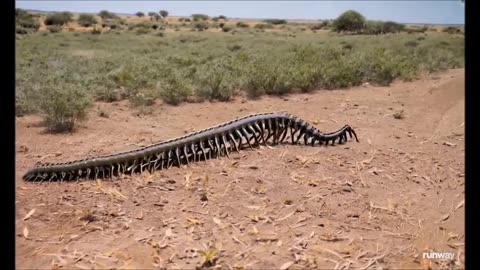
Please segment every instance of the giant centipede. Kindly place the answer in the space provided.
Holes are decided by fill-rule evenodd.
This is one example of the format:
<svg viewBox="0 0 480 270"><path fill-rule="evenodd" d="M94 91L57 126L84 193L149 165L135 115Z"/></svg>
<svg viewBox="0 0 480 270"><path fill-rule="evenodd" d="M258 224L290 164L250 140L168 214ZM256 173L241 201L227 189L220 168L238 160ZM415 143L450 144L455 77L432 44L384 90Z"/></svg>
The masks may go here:
<svg viewBox="0 0 480 270"><path fill-rule="evenodd" d="M191 162L204 161L225 156L229 157L233 151L238 152L247 148L252 149L261 145L275 145L284 143L289 138L292 144L319 145L333 145L337 142L341 144L347 142L347 134L352 139L359 141L355 132L349 125L345 125L336 131L327 133L321 132L305 121L285 112L263 113L250 115L180 137L132 150L111 155L94 157L62 163L49 163L39 164L27 171L22 178L26 181L67 181L85 179L110 178L128 173L132 174L147 171L151 173L156 170L161 170L176 166L180 167Z"/></svg>

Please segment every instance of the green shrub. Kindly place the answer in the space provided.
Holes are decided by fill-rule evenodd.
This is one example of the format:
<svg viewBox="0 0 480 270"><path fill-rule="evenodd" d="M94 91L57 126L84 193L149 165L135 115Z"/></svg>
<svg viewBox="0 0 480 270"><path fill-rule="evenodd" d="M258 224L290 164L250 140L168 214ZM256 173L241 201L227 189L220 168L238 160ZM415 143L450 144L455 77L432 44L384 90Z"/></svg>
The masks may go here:
<svg viewBox="0 0 480 270"><path fill-rule="evenodd" d="M292 59L287 62L291 63L290 70L290 75L292 79L292 88L299 89L303 92L309 92L313 90L318 87L321 79L321 66L320 55L314 47L310 46L303 46L296 48Z"/></svg>
<svg viewBox="0 0 480 270"><path fill-rule="evenodd" d="M209 19L209 16L204 14L192 14L191 16L193 20L193 21L197 21L204 20L204 21Z"/></svg>
<svg viewBox="0 0 480 270"><path fill-rule="evenodd" d="M61 27L57 25L49 25L51 26L47 26L47 30L48 29L50 33L57 33L61 31Z"/></svg>
<svg viewBox="0 0 480 270"><path fill-rule="evenodd" d="M61 86L57 84L50 84L42 91L42 95L39 101L41 110L44 115L44 119L48 129L51 132L70 132L74 131L75 124L76 122L85 118L87 114L87 110L92 104L90 98L82 88L75 84L63 83Z"/></svg>
<svg viewBox="0 0 480 270"><path fill-rule="evenodd" d="M209 26L207 22L203 21L197 21L199 22L194 22L192 26L194 30L195 29L199 31L207 30Z"/></svg>
<svg viewBox="0 0 480 270"><path fill-rule="evenodd" d="M15 12L15 16L16 26L20 26L22 28L26 30L29 29L33 29L33 31L38 31L40 25L36 17L24 10L20 9L16 9Z"/></svg>
<svg viewBox="0 0 480 270"><path fill-rule="evenodd" d="M354 53L350 52L345 53L345 51L343 50L332 48L327 48L322 52L320 57L321 61L319 85L320 87L328 89L343 88L360 85L363 79L362 67L361 66L362 60L356 57Z"/></svg>
<svg viewBox="0 0 480 270"><path fill-rule="evenodd" d="M281 24L287 24L287 21L283 19L267 19L262 21L268 24L278 25Z"/></svg>
<svg viewBox="0 0 480 270"><path fill-rule="evenodd" d="M364 80L369 82L375 84L383 86L388 86L398 75L398 71L397 66L399 62L395 56L390 52L384 49L378 49L372 53L367 56L368 61L361 61L365 64L362 68Z"/></svg>
<svg viewBox="0 0 480 270"><path fill-rule="evenodd" d="M222 29L223 32L228 32L232 30L233 28L230 26L223 26Z"/></svg>
<svg viewBox="0 0 480 270"><path fill-rule="evenodd" d="M350 32L354 32L359 31L363 29L365 24L365 17L359 13L355 11L351 10L348 10L340 15L337 19L335 19L333 23L333 27L334 31L339 32L344 32L342 31Z"/></svg>
<svg viewBox="0 0 480 270"><path fill-rule="evenodd" d="M231 64L226 62L223 60L217 60L219 61L210 62L202 66L197 72L198 76L197 81L199 84L198 88L196 92L199 97L203 99L204 98L211 100L227 101L231 99L234 93L235 87L235 71Z"/></svg>
<svg viewBox="0 0 480 270"><path fill-rule="evenodd" d="M15 94L15 115L20 117L30 113L37 112L38 108L37 109L38 106L35 101L36 101L36 93L25 93L22 91L16 91Z"/></svg>
<svg viewBox="0 0 480 270"><path fill-rule="evenodd" d="M258 23L260 24L256 24L254 27L254 28L259 29L270 29L274 28L272 24L268 24Z"/></svg>
<svg viewBox="0 0 480 270"><path fill-rule="evenodd" d="M110 12L106 10L103 10L99 12L98 15L99 16L104 20L107 19L119 19L119 17L114 13Z"/></svg>
<svg viewBox="0 0 480 270"><path fill-rule="evenodd" d="M161 81L161 85L160 94L161 97L165 103L173 105L177 105L187 100L191 96L192 92L192 86L186 81L185 81L184 77L177 73L172 71Z"/></svg>
<svg viewBox="0 0 480 270"><path fill-rule="evenodd" d="M22 34L20 35L27 34L28 34L28 31L24 28L21 26L16 26L15 33L18 34Z"/></svg>
<svg viewBox="0 0 480 270"><path fill-rule="evenodd" d="M48 15L47 16L44 21L45 25L56 25L60 26L72 21L73 18L73 14L70 12L63 12L59 13L56 13Z"/></svg>
<svg viewBox="0 0 480 270"><path fill-rule="evenodd" d="M97 21L95 17L93 15L89 14L80 14L78 19L78 23L82 26L84 27L88 27L93 25L97 23Z"/></svg>
<svg viewBox="0 0 480 270"><path fill-rule="evenodd" d="M457 27L449 26L445 28L444 27L443 32L445 32L451 34L458 34L462 33L461 29Z"/></svg>
<svg viewBox="0 0 480 270"><path fill-rule="evenodd" d="M242 28L248 28L249 26L249 25L243 22L237 22L236 26Z"/></svg>
<svg viewBox="0 0 480 270"><path fill-rule="evenodd" d="M142 12L137 12L135 15L138 17L143 17L146 15Z"/></svg>
<svg viewBox="0 0 480 270"><path fill-rule="evenodd" d="M154 93L138 93L131 97L130 102L131 102L133 106L137 107L144 106L151 106L155 104L155 96L152 94Z"/></svg>
<svg viewBox="0 0 480 270"><path fill-rule="evenodd" d="M283 95L293 90L293 81L290 76L289 72L291 71L288 65L282 64L281 59L268 59L264 56L257 56L251 61L250 61L245 71L245 77L243 81L243 88L247 93L250 98L256 98L264 94Z"/></svg>
<svg viewBox="0 0 480 270"><path fill-rule="evenodd" d="M310 28L312 30L319 30L323 28L324 27L323 24L319 23L317 24L311 25Z"/></svg>

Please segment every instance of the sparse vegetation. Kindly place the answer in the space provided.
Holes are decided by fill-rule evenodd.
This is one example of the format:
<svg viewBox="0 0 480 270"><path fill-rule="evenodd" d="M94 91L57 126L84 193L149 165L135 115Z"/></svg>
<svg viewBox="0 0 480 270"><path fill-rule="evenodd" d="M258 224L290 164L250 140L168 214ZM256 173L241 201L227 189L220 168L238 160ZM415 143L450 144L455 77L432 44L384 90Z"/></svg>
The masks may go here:
<svg viewBox="0 0 480 270"><path fill-rule="evenodd" d="M67 65L71 66L70 72L84 79L77 86L93 99L108 101L127 99L135 106L145 108L158 98L171 105L187 101L215 100L228 101L242 91L253 98L266 94L279 95L295 92L309 92L318 89L329 89L353 86L368 82L379 85L387 85L395 79L414 80L420 73L464 66L464 36L439 32L422 35L404 33L403 27L392 23L381 23L381 33L389 32L393 35L367 35L368 20L360 31L363 35L314 34L310 31L300 31L311 26L304 23L291 23L286 27L265 23L255 24L255 30L240 31L241 35L221 34L204 31L214 27L198 17L191 25L192 29L204 32L173 32L166 35L158 30L167 27L164 23L157 23L146 20L139 23L129 23L127 31L116 31L118 35L86 35L68 32L52 35L30 35L25 38L17 38L17 82L16 107L18 116L41 111L39 104L40 96L51 92L45 92L53 73ZM220 21L216 25L224 32L235 33L234 26L241 27L242 22L229 25ZM103 19L102 25L113 29L121 25L120 19ZM68 84L70 79L66 76L56 78L58 85ZM56 24L48 27L50 32L59 32L62 28ZM326 24L327 20L312 25L313 30ZM95 58L88 58L88 51L95 52ZM269 28L276 28L275 32L262 32ZM16 28L17 33L25 33L24 29ZM94 29L91 33L101 33L100 29ZM409 29L423 29L419 27L409 26ZM78 55L71 52L81 51Z"/></svg>
<svg viewBox="0 0 480 270"><path fill-rule="evenodd" d="M259 29L272 29L274 26L272 24L258 23L260 24L256 24L254 27L254 28Z"/></svg>
<svg viewBox="0 0 480 270"><path fill-rule="evenodd" d="M198 21L202 20L205 21L209 19L209 16L204 14L192 14L191 16L193 20L194 21Z"/></svg>
<svg viewBox="0 0 480 270"><path fill-rule="evenodd" d="M209 26L208 22L204 21L196 21L198 22L193 22L192 25L193 29L195 29L199 31L203 31L208 29L209 27Z"/></svg>
<svg viewBox="0 0 480 270"><path fill-rule="evenodd" d="M39 108L44 116L45 122L49 131L54 133L61 132L70 132L74 130L76 122L85 118L87 114L87 110L92 104L90 99L85 91L73 83L62 83L61 85L57 84L52 81L43 90L39 98Z"/></svg>
<svg viewBox="0 0 480 270"><path fill-rule="evenodd" d="M249 25L243 22L237 22L236 26L242 28L248 28L249 26Z"/></svg>
<svg viewBox="0 0 480 270"><path fill-rule="evenodd" d="M458 34L462 33L462 30L460 28L451 26L449 26L445 28L444 27L443 32L445 32L451 34Z"/></svg>
<svg viewBox="0 0 480 270"><path fill-rule="evenodd" d="M106 10L103 10L99 12L98 15L99 16L104 20L107 19L119 19L119 17L114 13L110 12Z"/></svg>
<svg viewBox="0 0 480 270"><path fill-rule="evenodd" d="M283 24L287 24L287 21L283 19L267 19L262 21L268 24L278 25Z"/></svg>
<svg viewBox="0 0 480 270"><path fill-rule="evenodd" d="M26 34L30 31L27 30L35 31L33 32L38 31L40 25L37 18L23 9L16 9L15 11L16 29L16 33L21 34Z"/></svg>
<svg viewBox="0 0 480 270"><path fill-rule="evenodd" d="M44 21L45 25L49 26L52 25L56 25L61 26L73 20L73 14L70 12L61 12L59 13L55 13L48 15L47 16Z"/></svg>
<svg viewBox="0 0 480 270"><path fill-rule="evenodd" d="M57 25L49 25L51 26L47 26L48 31L51 33L57 33L61 31L61 27Z"/></svg>
<svg viewBox="0 0 480 270"><path fill-rule="evenodd" d="M82 26L84 27L88 27L93 25L97 23L97 21L95 17L93 15L89 14L80 14L78 19L78 23Z"/></svg>
<svg viewBox="0 0 480 270"><path fill-rule="evenodd" d="M228 32L232 30L233 28L233 27L225 25L220 24L219 26L221 27L223 32Z"/></svg>

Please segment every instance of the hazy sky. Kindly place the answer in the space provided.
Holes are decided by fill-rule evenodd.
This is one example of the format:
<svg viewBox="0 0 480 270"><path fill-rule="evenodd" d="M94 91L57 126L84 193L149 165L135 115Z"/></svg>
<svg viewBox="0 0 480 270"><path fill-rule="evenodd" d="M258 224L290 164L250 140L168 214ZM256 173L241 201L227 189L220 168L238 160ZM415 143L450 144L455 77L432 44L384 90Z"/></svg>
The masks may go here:
<svg viewBox="0 0 480 270"><path fill-rule="evenodd" d="M186 16L196 13L206 14L212 16L224 15L228 17L247 18L272 18L295 19L332 19L348 9L353 9L363 14L367 19L376 20L389 20L406 23L464 24L465 11L464 6L460 0L412 1L303 1L170 1L127 1L123 0L113 1L87 1L83 0L71 1L22 1L16 0L16 8L33 9L51 11L60 11L87 12L96 13L103 9L119 13L127 13L132 14L138 11L147 12L165 9L173 16Z"/></svg>

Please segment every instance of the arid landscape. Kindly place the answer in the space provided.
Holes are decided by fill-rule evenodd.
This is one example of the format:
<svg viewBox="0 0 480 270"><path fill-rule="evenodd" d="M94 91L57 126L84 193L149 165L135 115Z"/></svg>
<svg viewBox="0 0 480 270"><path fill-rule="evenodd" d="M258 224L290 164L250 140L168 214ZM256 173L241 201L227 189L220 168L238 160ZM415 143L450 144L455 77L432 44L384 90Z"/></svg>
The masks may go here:
<svg viewBox="0 0 480 270"><path fill-rule="evenodd" d="M341 17L328 21L245 20L192 15L192 19L168 16L116 16L106 11L94 16L62 13L33 15L16 9L17 26L16 33L16 269L433 269L464 269L464 179L464 107L464 30L457 27L406 25L390 22L369 21L354 12L348 13L365 21L361 28L350 31L342 28ZM38 164L63 162L126 151L177 137L255 113L285 111L308 122L323 132L331 132L347 124L355 130L359 140L333 146L275 145L243 150L230 156L157 171L106 179L65 182L29 182L22 179L26 171ZM433 252L454 254L452 258L431 258Z"/></svg>
<svg viewBox="0 0 480 270"><path fill-rule="evenodd" d="M99 117L95 109L75 134L63 135L44 134L39 116L28 116L17 118L16 138L17 160L16 200L17 268L66 268L135 269L155 268L182 269L199 267L205 259L201 252L216 248L215 267L240 269L318 268L331 269L335 267L407 269L451 268L460 269L463 265L464 221L464 69L458 69L434 74L415 82L396 82L389 87L362 86L347 90L334 90L249 101L242 98L226 103L187 104L176 107L160 104L150 116L138 116L122 102L96 104L97 108L109 112L109 118ZM38 161L58 162L126 150L175 137L252 113L285 110L312 123L321 130L328 131L348 123L357 131L360 141L332 147L313 147L285 145L246 151L220 159L167 170L114 180L65 183L29 183L21 181L21 175ZM422 260L420 253L427 250L456 253L454 261ZM208 200L202 200L202 194L206 194Z"/></svg>

